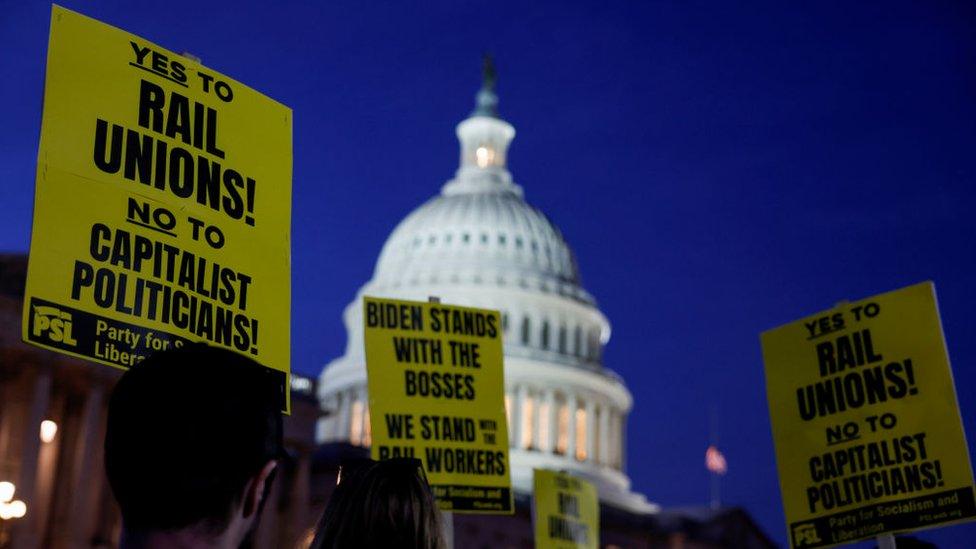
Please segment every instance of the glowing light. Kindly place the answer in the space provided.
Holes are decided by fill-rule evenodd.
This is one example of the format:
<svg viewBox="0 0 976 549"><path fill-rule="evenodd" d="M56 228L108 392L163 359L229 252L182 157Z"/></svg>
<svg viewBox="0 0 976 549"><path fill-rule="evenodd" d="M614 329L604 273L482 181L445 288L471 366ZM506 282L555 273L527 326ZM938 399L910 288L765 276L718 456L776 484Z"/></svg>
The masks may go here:
<svg viewBox="0 0 976 549"><path fill-rule="evenodd" d="M0 504L8 502L12 499L15 492L15 485L10 482L4 481L0 483Z"/></svg>
<svg viewBox="0 0 976 549"><path fill-rule="evenodd" d="M40 425L40 438L42 442L49 443L53 441L57 433L58 429L57 423L51 420L43 420Z"/></svg>
<svg viewBox="0 0 976 549"><path fill-rule="evenodd" d="M482 146L477 148L475 152L477 165L481 168L486 168L493 163L495 155L495 151L487 146Z"/></svg>
<svg viewBox="0 0 976 549"><path fill-rule="evenodd" d="M533 431L534 407L534 401L532 397L526 397L523 403L523 407L521 411L521 436L520 447L525 448L531 448L533 444Z"/></svg>
<svg viewBox="0 0 976 549"><path fill-rule="evenodd" d="M539 446L541 451L550 451L550 445L549 436L550 430L549 420L550 408L550 404L547 402L543 402L539 407Z"/></svg>
<svg viewBox="0 0 976 549"><path fill-rule="evenodd" d="M27 508L25 503L19 500L15 500L8 504L10 510L10 514L12 518L22 518L26 513Z"/></svg>
<svg viewBox="0 0 976 549"><path fill-rule="evenodd" d="M296 376L291 376L290 381L291 388L293 391L306 393L312 391L312 380L307 378Z"/></svg>

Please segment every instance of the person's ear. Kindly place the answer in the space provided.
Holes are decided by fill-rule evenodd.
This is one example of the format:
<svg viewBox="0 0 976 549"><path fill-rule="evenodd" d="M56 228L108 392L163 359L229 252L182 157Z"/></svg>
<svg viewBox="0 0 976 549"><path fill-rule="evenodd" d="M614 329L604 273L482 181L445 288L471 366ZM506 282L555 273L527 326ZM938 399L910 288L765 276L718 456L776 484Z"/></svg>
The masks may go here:
<svg viewBox="0 0 976 549"><path fill-rule="evenodd" d="M244 518L249 518L256 513L260 511L263 499L270 490L273 480L273 476L278 464L277 460L269 460L257 474L249 480L245 490L243 502L242 514Z"/></svg>

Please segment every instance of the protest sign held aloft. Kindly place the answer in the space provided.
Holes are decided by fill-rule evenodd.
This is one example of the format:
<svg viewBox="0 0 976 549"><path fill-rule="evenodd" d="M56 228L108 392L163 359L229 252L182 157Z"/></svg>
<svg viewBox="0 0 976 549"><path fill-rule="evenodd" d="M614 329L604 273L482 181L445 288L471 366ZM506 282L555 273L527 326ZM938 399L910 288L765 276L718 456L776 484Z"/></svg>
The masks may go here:
<svg viewBox="0 0 976 549"><path fill-rule="evenodd" d="M501 322L497 311L428 303L364 297L365 348L367 366L372 457L379 460L397 457L415 457L421 460L441 509L463 513L511 514L514 510L510 479L508 433L504 405L504 379Z"/></svg>
<svg viewBox="0 0 976 549"><path fill-rule="evenodd" d="M971 519L976 515L972 472L933 286L927 282L837 307L761 334L766 373L768 402L791 547L822 547L893 533Z"/></svg>
<svg viewBox="0 0 976 549"><path fill-rule="evenodd" d="M595 549L599 547L599 502L596 487L591 483L569 474L541 469L535 469L533 473L534 479L534 501L535 547L539 549Z"/></svg>
<svg viewBox="0 0 976 549"><path fill-rule="evenodd" d="M154 351L201 340L248 355L286 377L290 368L290 314L291 110L228 77L134 35L60 7L53 6L36 185L34 219L23 320L23 339L31 344L126 369Z"/></svg>

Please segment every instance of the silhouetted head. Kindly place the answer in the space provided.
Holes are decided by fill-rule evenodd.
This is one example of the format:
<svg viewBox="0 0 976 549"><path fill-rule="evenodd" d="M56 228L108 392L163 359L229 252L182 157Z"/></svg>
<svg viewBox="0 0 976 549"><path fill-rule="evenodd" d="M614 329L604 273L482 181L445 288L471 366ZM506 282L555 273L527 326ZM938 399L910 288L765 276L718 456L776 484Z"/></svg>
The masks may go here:
<svg viewBox="0 0 976 549"><path fill-rule="evenodd" d="M443 548L440 514L423 471L420 460L409 458L397 458L379 462L368 460L352 466L344 466L340 471L340 481L320 521L311 549L361 548L374 549L393 547L407 549L439 549Z"/></svg>
<svg viewBox="0 0 976 549"><path fill-rule="evenodd" d="M217 543L244 537L253 528L282 452L282 387L272 372L242 355L202 344L190 344L179 349L157 352L127 371L116 385L110 401L105 446L106 474L122 512L124 533L131 546L160 532L189 532Z"/></svg>

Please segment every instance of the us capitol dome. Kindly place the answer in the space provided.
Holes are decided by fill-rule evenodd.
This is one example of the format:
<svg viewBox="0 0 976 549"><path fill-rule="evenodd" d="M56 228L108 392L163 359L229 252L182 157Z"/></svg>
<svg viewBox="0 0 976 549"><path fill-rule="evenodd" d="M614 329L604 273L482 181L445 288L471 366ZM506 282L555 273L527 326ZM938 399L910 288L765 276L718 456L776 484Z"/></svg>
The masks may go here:
<svg viewBox="0 0 976 549"><path fill-rule="evenodd" d="M484 85L477 95L476 110L455 129L461 145L459 168L438 194L410 213L392 232L383 247L373 275L343 312L348 336L345 354L329 363L320 376L318 396L326 416L318 422L316 437L318 443L343 442L369 447L371 438L363 337L362 301L363 295L425 301L437 295L443 303L494 309L502 311L506 393L505 402L509 423L511 475L514 490L531 494L533 467L562 470L594 481L603 502L634 512L654 512L658 507L630 489L630 481L625 472L626 422L633 400L622 378L604 366L601 351L611 335L610 325L591 295L583 288L574 254L556 226L543 213L524 201L523 191L506 168L506 156L516 129L498 116L493 70L486 64Z"/></svg>

